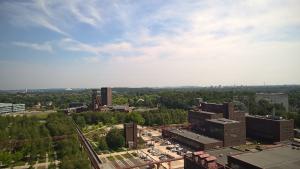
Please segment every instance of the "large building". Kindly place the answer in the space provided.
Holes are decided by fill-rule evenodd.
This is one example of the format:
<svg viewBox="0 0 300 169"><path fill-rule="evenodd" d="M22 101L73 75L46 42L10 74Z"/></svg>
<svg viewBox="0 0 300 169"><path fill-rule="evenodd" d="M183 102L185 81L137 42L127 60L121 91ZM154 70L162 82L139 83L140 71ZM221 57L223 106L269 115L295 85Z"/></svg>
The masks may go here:
<svg viewBox="0 0 300 169"><path fill-rule="evenodd" d="M105 88L101 88L101 100L102 106L106 105L107 106L111 106L112 104L112 89L109 87L103 87Z"/></svg>
<svg viewBox="0 0 300 169"><path fill-rule="evenodd" d="M233 103L226 103L222 104L208 103L202 102L197 109L192 110L188 112L188 120L191 125L192 130L197 133L223 141L223 146L235 146L239 145L244 144L246 139L245 118L245 113L243 112L235 111Z"/></svg>
<svg viewBox="0 0 300 169"><path fill-rule="evenodd" d="M247 137L271 142L279 142L287 140L293 138L293 136L294 120L288 120L276 117L256 116L252 116L248 115L247 117L246 115L246 133Z"/></svg>
<svg viewBox="0 0 300 169"><path fill-rule="evenodd" d="M290 146L282 146L284 147L279 147L265 150L256 152L252 152L235 155L230 155L226 158L228 158L228 166L233 169L299 169L300 163L300 151L298 148L294 148Z"/></svg>
<svg viewBox="0 0 300 169"><path fill-rule="evenodd" d="M187 130L181 129L164 129L162 132L162 136L166 138L169 138L173 140L181 143L194 149L199 150L205 150L217 148L222 147L222 141L215 139L211 138L201 135L195 133Z"/></svg>
<svg viewBox="0 0 300 169"><path fill-rule="evenodd" d="M285 108L287 112L289 109L288 94L282 93L256 93L256 97L255 99L257 103L258 101L263 99L268 101L273 104L282 104Z"/></svg>
<svg viewBox="0 0 300 169"><path fill-rule="evenodd" d="M25 104L20 104L4 103L0 103L0 114L7 113L17 112L21 112L25 111Z"/></svg>
<svg viewBox="0 0 300 169"><path fill-rule="evenodd" d="M223 145L224 147L241 145L241 144L245 144L246 136L244 124L241 122L224 118L220 118L216 119L211 119L207 120L206 135L210 137L218 139L223 141Z"/></svg>
<svg viewBox="0 0 300 169"><path fill-rule="evenodd" d="M125 142L125 146L131 148L137 148L137 132L138 134L137 124L135 123L125 123L124 126L124 132Z"/></svg>

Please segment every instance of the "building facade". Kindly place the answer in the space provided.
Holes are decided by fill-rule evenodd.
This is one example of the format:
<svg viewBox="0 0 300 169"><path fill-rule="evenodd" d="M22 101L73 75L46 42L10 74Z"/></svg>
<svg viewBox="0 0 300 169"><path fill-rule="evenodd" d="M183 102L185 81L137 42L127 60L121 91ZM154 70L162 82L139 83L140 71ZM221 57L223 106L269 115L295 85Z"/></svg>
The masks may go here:
<svg viewBox="0 0 300 169"><path fill-rule="evenodd" d="M124 126L124 134L125 142L125 146L129 148L137 148L137 132L138 134L137 124L135 123L125 123Z"/></svg>
<svg viewBox="0 0 300 169"><path fill-rule="evenodd" d="M191 125L191 128L194 132L213 138L223 141L223 146L235 146L240 145L245 143L246 137L245 112L235 111L233 103L225 103L221 104L209 103L202 102L204 103L200 103L199 108L188 112L188 120Z"/></svg>
<svg viewBox="0 0 300 169"><path fill-rule="evenodd" d="M257 139L270 142L279 142L291 139L293 136L294 120L288 120L279 118L260 116L252 116L248 115L247 117L246 115L246 133L247 137L255 139Z"/></svg>
<svg viewBox="0 0 300 169"><path fill-rule="evenodd" d="M112 104L112 89L109 87L103 87L105 88L101 88L101 102L102 106L106 105L107 106L111 106Z"/></svg>
<svg viewBox="0 0 300 169"><path fill-rule="evenodd" d="M21 112L25 111L25 104L20 104L4 103L0 103L0 114L7 113L17 112Z"/></svg>

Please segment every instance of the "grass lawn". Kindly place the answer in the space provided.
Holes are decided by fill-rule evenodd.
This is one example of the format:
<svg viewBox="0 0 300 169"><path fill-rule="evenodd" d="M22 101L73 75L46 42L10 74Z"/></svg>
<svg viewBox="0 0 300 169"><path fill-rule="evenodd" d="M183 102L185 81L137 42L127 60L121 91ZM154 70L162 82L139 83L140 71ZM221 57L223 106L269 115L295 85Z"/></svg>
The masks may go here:
<svg viewBox="0 0 300 169"><path fill-rule="evenodd" d="M124 156L126 158L133 158L131 157L133 156L128 153L124 154L121 155Z"/></svg>
<svg viewBox="0 0 300 169"><path fill-rule="evenodd" d="M106 158L110 161L115 161L114 157L112 156L110 156Z"/></svg>
<svg viewBox="0 0 300 169"><path fill-rule="evenodd" d="M115 157L119 160L123 160L123 157L120 155L116 155Z"/></svg>

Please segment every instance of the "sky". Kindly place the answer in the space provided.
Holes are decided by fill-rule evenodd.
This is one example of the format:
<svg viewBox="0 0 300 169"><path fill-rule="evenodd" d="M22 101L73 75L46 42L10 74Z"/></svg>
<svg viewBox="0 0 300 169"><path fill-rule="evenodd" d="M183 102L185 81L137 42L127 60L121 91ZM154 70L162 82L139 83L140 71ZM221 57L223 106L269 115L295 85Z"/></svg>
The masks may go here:
<svg viewBox="0 0 300 169"><path fill-rule="evenodd" d="M105 86L120 87L150 87L183 86L238 85L267 85L300 84L300 0L165 0L138 1L134 0L44 0L0 0L0 89L49 88L88 88Z"/></svg>

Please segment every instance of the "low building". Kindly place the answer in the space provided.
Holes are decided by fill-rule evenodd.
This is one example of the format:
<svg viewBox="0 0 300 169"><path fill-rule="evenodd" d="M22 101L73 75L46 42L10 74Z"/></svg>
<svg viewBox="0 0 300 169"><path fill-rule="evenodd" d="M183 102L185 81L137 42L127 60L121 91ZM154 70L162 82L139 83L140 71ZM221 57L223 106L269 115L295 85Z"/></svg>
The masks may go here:
<svg viewBox="0 0 300 169"><path fill-rule="evenodd" d="M281 146L283 147L279 147L265 150L257 152L252 152L235 155L229 155L228 158L228 165L230 168L237 169L295 169L299 168L300 164L300 150L297 149L290 146Z"/></svg>
<svg viewBox="0 0 300 169"><path fill-rule="evenodd" d="M182 129L164 129L162 132L162 136L176 141L187 146L197 150L205 150L217 148L222 147L222 141L204 136L199 134L194 133L190 131Z"/></svg>
<svg viewBox="0 0 300 169"><path fill-rule="evenodd" d="M125 142L125 146L129 148L137 148L137 132L138 134L137 124L135 123L125 123L124 126L124 132Z"/></svg>
<svg viewBox="0 0 300 169"><path fill-rule="evenodd" d="M276 117L258 116L253 116L250 115L246 116L246 136L250 138L256 139L269 142L279 142L291 139L293 136L294 120L288 120Z"/></svg>
<svg viewBox="0 0 300 169"><path fill-rule="evenodd" d="M115 105L117 106L112 106L112 111L121 112L132 112L132 108L127 105Z"/></svg>
<svg viewBox="0 0 300 169"><path fill-rule="evenodd" d="M198 151L200 152L194 152L193 154L189 154L184 157L184 169L218 169L220 166L216 162L216 157L210 155L202 151Z"/></svg>

